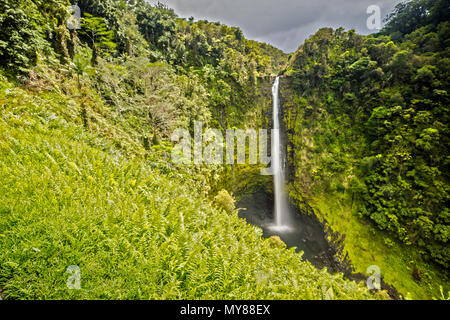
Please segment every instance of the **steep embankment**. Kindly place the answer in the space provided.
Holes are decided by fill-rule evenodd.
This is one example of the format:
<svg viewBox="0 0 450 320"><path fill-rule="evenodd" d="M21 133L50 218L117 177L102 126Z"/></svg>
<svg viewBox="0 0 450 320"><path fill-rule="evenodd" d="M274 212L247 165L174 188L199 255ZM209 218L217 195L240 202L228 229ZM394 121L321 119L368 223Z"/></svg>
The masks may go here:
<svg viewBox="0 0 450 320"><path fill-rule="evenodd" d="M174 168L155 153L147 159L140 155L128 156L114 146L113 139L102 138L84 128L78 114L80 101L52 90L38 93L21 88L2 80L0 86L1 117L0 124L0 238L0 285L7 299L112 299L321 299L327 297L347 299L374 298L363 285L350 282L316 269L292 250L288 250L275 241L262 239L260 231L237 218L236 213L216 209L206 200L202 186L189 172ZM65 272L69 266L78 266L81 272L81 290L68 290L66 283L71 275ZM96 116L105 130L117 134L121 131L108 116L102 117L103 107L99 103Z"/></svg>
<svg viewBox="0 0 450 320"><path fill-rule="evenodd" d="M246 40L239 29L202 21L196 22L179 19L172 10L162 6L151 7L143 1L125 3L121 1L77 1L85 15L79 31L66 30L67 0L42 1L0 0L0 67L0 292L7 299L357 299L387 298L384 293L371 294L365 286L315 268L275 239L262 239L260 230L237 218L232 198L218 181L225 168L188 165L178 167L170 161L170 136L175 128L192 129L194 121L203 121L206 127L227 129L245 123L256 128L264 119L263 110L254 104L258 97L257 78L275 72L285 56L275 48Z"/></svg>
<svg viewBox="0 0 450 320"><path fill-rule="evenodd" d="M449 190L448 162L449 146L449 61L448 22L435 7L443 3L429 1L429 11L420 11L422 23L408 34L402 34L402 40L394 44L389 36L360 36L351 31L323 29L306 42L291 58L282 87L284 115L290 141L289 153L294 172L291 183L291 196L300 208L312 208L321 219L327 221L330 228L343 236L344 254L348 254L357 271L364 273L369 266L378 266L385 281L395 287L405 296L424 299L442 296L440 285L447 291L450 287L448 278L449 248L448 244L450 223L448 212ZM405 16L416 14L414 2L392 15L388 25L392 34L408 20Z"/></svg>

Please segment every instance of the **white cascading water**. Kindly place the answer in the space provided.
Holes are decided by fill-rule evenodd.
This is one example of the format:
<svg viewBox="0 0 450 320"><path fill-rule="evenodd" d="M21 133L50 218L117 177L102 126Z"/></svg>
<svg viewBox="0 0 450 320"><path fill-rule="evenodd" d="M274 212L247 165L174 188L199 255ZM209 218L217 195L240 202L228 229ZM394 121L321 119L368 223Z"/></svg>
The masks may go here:
<svg viewBox="0 0 450 320"><path fill-rule="evenodd" d="M285 178L282 163L282 153L283 147L281 139L280 112L279 86L281 78L277 77L272 87L273 101L273 129L272 148L271 152L272 156L272 167L274 178L275 217L275 224L274 229L281 231L289 229L289 208L287 196L285 194L284 190Z"/></svg>

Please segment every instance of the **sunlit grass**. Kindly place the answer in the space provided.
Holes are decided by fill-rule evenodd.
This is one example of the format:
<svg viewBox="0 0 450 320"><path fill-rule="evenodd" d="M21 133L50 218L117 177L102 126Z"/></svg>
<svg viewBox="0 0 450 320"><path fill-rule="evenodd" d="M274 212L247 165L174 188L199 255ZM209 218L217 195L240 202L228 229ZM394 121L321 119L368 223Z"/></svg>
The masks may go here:
<svg viewBox="0 0 450 320"><path fill-rule="evenodd" d="M317 270L297 253L263 239L261 230L247 224L235 214L230 215L212 206L195 180L188 174L171 169L157 156L124 156L115 143L121 136L108 140L108 135L99 135L84 129L78 115L77 102L52 92L33 94L2 81L0 89L0 289L7 299L322 299L326 298L347 299L386 298L383 294L371 295L363 284L344 280L342 275L331 275L325 270ZM67 281L71 275L67 273L68 266L79 266L81 273L81 290L68 290ZM104 127L104 132L124 132L121 128ZM100 123L104 126L114 126L106 118Z"/></svg>

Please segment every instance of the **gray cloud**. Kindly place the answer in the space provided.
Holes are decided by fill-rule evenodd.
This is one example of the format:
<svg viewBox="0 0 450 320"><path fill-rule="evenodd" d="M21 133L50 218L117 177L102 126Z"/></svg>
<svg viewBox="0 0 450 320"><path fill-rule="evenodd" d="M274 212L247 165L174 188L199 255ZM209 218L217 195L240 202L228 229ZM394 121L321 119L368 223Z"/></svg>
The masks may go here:
<svg viewBox="0 0 450 320"><path fill-rule="evenodd" d="M381 9L383 19L401 0L264 0L159 0L163 3L174 9L177 14L186 18L192 16L197 19L206 19L210 21L219 21L228 25L240 27L248 38L267 42L287 52L295 51L306 39L322 27L343 27L347 29L354 29L361 34L368 34L373 32L366 27L366 22L369 15L365 12L370 5L378 5ZM154 3L158 0L150 0L149 3Z"/></svg>

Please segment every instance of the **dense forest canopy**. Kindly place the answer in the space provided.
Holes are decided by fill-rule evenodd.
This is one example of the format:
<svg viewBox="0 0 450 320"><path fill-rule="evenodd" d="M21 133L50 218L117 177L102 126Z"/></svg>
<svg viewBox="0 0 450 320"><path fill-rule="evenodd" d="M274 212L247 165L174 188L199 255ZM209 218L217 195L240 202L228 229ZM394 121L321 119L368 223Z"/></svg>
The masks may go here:
<svg viewBox="0 0 450 320"><path fill-rule="evenodd" d="M292 83L298 95L298 109L291 112L287 121L292 123L293 160L297 165L300 179L296 181L302 190L314 189L318 192L350 193L353 202L359 201L359 215L368 217L382 229L387 230L406 244L419 247L425 258L433 260L447 270L450 265L449 164L449 133L450 26L448 1L433 1L416 0L399 4L388 18L386 26L378 35L361 36L351 31L323 29L310 38L291 59L287 73L293 77ZM305 134L312 136L314 141L307 156L301 152ZM307 133L300 131L308 127Z"/></svg>
<svg viewBox="0 0 450 320"><path fill-rule="evenodd" d="M401 41L408 35L414 32L419 32L428 31L425 33L438 32L444 32L449 20L450 12L448 1L444 0L436 0L434 1L422 0L420 1L415 1L403 2L397 5L395 9L386 19L386 24L381 33L384 35L390 35L394 41ZM440 24L444 22L444 26ZM429 37L434 35L428 35Z"/></svg>

